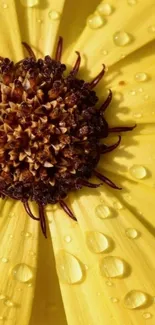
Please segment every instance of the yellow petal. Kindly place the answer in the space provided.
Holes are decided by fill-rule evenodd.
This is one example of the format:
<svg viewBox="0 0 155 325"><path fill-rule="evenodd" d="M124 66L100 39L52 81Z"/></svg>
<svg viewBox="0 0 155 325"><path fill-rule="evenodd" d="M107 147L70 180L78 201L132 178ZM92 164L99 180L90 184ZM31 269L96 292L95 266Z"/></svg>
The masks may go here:
<svg viewBox="0 0 155 325"><path fill-rule="evenodd" d="M17 325L23 324L24 325L28 325L31 315L35 286L35 282L37 267L38 241L38 223L34 222L27 216L21 203L19 202L15 203L11 200L1 201L1 214L0 223L1 227L0 238L0 313L1 320L6 319L7 323L12 325L15 319Z"/></svg>

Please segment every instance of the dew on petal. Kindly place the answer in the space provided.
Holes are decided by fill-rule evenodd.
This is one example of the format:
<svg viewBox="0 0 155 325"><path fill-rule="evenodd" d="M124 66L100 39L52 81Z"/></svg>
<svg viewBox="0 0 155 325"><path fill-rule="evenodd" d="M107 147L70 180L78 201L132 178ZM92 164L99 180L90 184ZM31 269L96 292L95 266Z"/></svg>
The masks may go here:
<svg viewBox="0 0 155 325"><path fill-rule="evenodd" d="M134 309L145 306L148 302L148 297L145 293L140 291L133 290L129 292L128 292L124 298L124 304L126 308L130 309Z"/></svg>
<svg viewBox="0 0 155 325"><path fill-rule="evenodd" d="M0 321L4 321L6 319L2 316L0 316Z"/></svg>
<svg viewBox="0 0 155 325"><path fill-rule="evenodd" d="M109 207L105 205L101 205L103 204L99 205L98 205L95 210L95 212L97 216L98 217L102 219L104 219L108 218L112 216L111 213L111 211Z"/></svg>
<svg viewBox="0 0 155 325"><path fill-rule="evenodd" d="M49 18L53 21L54 20L59 20L61 15L60 14L60 13L54 10L49 11L49 15L48 13Z"/></svg>
<svg viewBox="0 0 155 325"><path fill-rule="evenodd" d="M71 236L67 235L64 237L64 239L66 243L70 243L72 240Z"/></svg>
<svg viewBox="0 0 155 325"><path fill-rule="evenodd" d="M7 9L8 8L8 4L7 3L3 3L2 6L3 9Z"/></svg>
<svg viewBox="0 0 155 325"><path fill-rule="evenodd" d="M103 258L100 265L101 273L103 275L110 278L122 277L124 275L126 268L124 261L120 258L113 256L107 256Z"/></svg>
<svg viewBox="0 0 155 325"><path fill-rule="evenodd" d="M10 308L15 306L14 302L9 299L8 299L4 301L4 304L8 307Z"/></svg>
<svg viewBox="0 0 155 325"><path fill-rule="evenodd" d="M5 257L2 257L1 260L2 263L8 263L9 259Z"/></svg>
<svg viewBox="0 0 155 325"><path fill-rule="evenodd" d="M143 313L143 317L146 319L150 319L152 316L152 314L148 312L144 312L146 313Z"/></svg>
<svg viewBox="0 0 155 325"><path fill-rule="evenodd" d="M118 201L117 201L113 203L113 208L117 210L119 210L123 209L123 205Z"/></svg>
<svg viewBox="0 0 155 325"><path fill-rule="evenodd" d="M87 25L92 29L97 29L101 27L105 24L105 19L99 15L95 14L90 16L89 16L87 20Z"/></svg>
<svg viewBox="0 0 155 325"><path fill-rule="evenodd" d="M146 168L140 165L134 165L129 169L131 176L132 176L137 179L142 179L146 177L147 173L146 169L144 169Z"/></svg>
<svg viewBox="0 0 155 325"><path fill-rule="evenodd" d="M119 301L118 298L114 297L112 297L110 298L111 302L116 303Z"/></svg>
<svg viewBox="0 0 155 325"><path fill-rule="evenodd" d="M131 6L133 6L137 4L137 0L128 0L127 3Z"/></svg>
<svg viewBox="0 0 155 325"><path fill-rule="evenodd" d="M139 82L143 82L148 80L148 75L144 72L138 72L140 73L136 73L135 76L135 80Z"/></svg>
<svg viewBox="0 0 155 325"><path fill-rule="evenodd" d="M119 31L115 33L113 37L114 42L116 45L121 47L127 45L131 42L131 37L127 32L123 31Z"/></svg>
<svg viewBox="0 0 155 325"><path fill-rule="evenodd" d="M26 238L28 238L32 236L32 233L28 232L26 232L25 235Z"/></svg>
<svg viewBox="0 0 155 325"><path fill-rule="evenodd" d="M30 8L35 6L38 5L38 0L20 0L21 4L25 7L29 7L27 8L31 7Z"/></svg>
<svg viewBox="0 0 155 325"><path fill-rule="evenodd" d="M137 230L133 228L127 228L125 232L127 237L131 239L136 239L137 238L139 234Z"/></svg>
<svg viewBox="0 0 155 325"><path fill-rule="evenodd" d="M149 98L149 95L147 94L145 96L144 94L144 99L146 102Z"/></svg>
<svg viewBox="0 0 155 325"><path fill-rule="evenodd" d="M62 250L57 254L56 258L56 262L58 275L60 279L63 283L72 284L74 284L82 281L84 276L84 274L82 266L78 259L74 256L69 253Z"/></svg>
<svg viewBox="0 0 155 325"><path fill-rule="evenodd" d="M140 87L138 90L141 94L144 90L143 89L143 88Z"/></svg>
<svg viewBox="0 0 155 325"><path fill-rule="evenodd" d="M148 27L148 32L151 33L155 33L155 25L152 25Z"/></svg>
<svg viewBox="0 0 155 325"><path fill-rule="evenodd" d="M135 113L132 115L136 118L141 118L142 116L142 114L140 113Z"/></svg>
<svg viewBox="0 0 155 325"><path fill-rule="evenodd" d="M95 231L90 231L86 232L86 242L88 247L92 252L96 253L100 253L107 250L109 247L109 241L107 237L103 234L101 232Z"/></svg>
<svg viewBox="0 0 155 325"><path fill-rule="evenodd" d="M107 3L102 3L97 7L97 11L98 11L100 15L109 16L112 12L113 10L111 5Z"/></svg>
<svg viewBox="0 0 155 325"><path fill-rule="evenodd" d="M136 91L135 90L131 90L129 93L133 96L137 95L136 94Z"/></svg>
<svg viewBox="0 0 155 325"><path fill-rule="evenodd" d="M106 285L110 287L114 285L113 284L111 281L106 281Z"/></svg>
<svg viewBox="0 0 155 325"><path fill-rule="evenodd" d="M2 300L6 299L6 296L2 294L0 294L0 300Z"/></svg>
<svg viewBox="0 0 155 325"><path fill-rule="evenodd" d="M104 56L108 55L108 51L106 50L101 50L101 54L105 55Z"/></svg>
<svg viewBox="0 0 155 325"><path fill-rule="evenodd" d="M15 279L20 282L24 282L23 283L27 282L31 280L33 276L33 272L32 270L27 264L21 263L22 264L17 264L12 270L12 274L14 278Z"/></svg>

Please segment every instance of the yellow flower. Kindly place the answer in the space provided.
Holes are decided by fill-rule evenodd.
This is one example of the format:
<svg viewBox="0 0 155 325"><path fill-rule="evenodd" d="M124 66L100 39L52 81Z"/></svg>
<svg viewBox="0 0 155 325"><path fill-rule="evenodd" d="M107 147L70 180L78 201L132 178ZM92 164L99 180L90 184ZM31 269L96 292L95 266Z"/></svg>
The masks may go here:
<svg viewBox="0 0 155 325"><path fill-rule="evenodd" d="M24 57L21 41L26 41L39 56L53 53L59 34L64 37L63 61L71 67L76 59L75 50L81 51L82 63L79 75L85 80L89 80L99 73L104 62L109 67L105 77L96 88L97 93L101 100L106 97L107 89L112 89L114 99L106 112L106 119L111 127L136 123L137 127L131 132L123 134L121 144L118 149L104 156L98 167L108 177L123 188L122 192L113 190L105 185L99 189L83 190L69 195L68 202L78 220L77 224L66 216L58 206L48 206L46 210L49 223L48 239L44 239L38 224L27 216L21 203L9 199L0 201L1 214L0 223L0 323L11 325L42 325L46 324L63 325L136 325L155 324L155 311L154 248L155 180L155 93L154 89L155 71L154 39L155 33L155 7L154 0L107 0L100 3L96 0L56 0L0 0L0 18L1 26L0 33L1 55L17 61ZM106 143L115 143L116 137L110 136ZM36 210L35 206L31 204L32 209Z"/></svg>

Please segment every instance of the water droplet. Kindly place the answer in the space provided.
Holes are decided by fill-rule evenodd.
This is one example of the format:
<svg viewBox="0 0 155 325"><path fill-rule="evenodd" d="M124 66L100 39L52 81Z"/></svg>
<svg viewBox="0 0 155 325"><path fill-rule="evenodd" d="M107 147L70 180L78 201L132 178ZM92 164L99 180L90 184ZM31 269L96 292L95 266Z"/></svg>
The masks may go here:
<svg viewBox="0 0 155 325"><path fill-rule="evenodd" d="M9 259L8 261L8 258L2 257L1 260L2 263L8 263Z"/></svg>
<svg viewBox="0 0 155 325"><path fill-rule="evenodd" d="M81 263L78 260L78 259L69 253L62 250L57 254L56 261L57 269L60 280L64 283L72 284L80 282L82 280L84 275Z"/></svg>
<svg viewBox="0 0 155 325"><path fill-rule="evenodd" d="M97 216L98 217L102 219L105 219L110 217L111 216L111 212L109 207L105 205L98 205L95 210L95 212Z"/></svg>
<svg viewBox="0 0 155 325"><path fill-rule="evenodd" d="M11 233L9 236L10 239L13 239L13 235Z"/></svg>
<svg viewBox="0 0 155 325"><path fill-rule="evenodd" d="M64 238L64 239L66 243L70 243L72 239L69 235L66 235Z"/></svg>
<svg viewBox="0 0 155 325"><path fill-rule="evenodd" d="M106 50L101 50L101 54L105 55L104 56L108 55L108 51Z"/></svg>
<svg viewBox="0 0 155 325"><path fill-rule="evenodd" d="M6 319L2 316L0 316L0 320L4 320Z"/></svg>
<svg viewBox="0 0 155 325"><path fill-rule="evenodd" d="M40 25L42 22L42 20L41 19L37 19L37 21Z"/></svg>
<svg viewBox="0 0 155 325"><path fill-rule="evenodd" d="M132 115L136 118L141 118L142 116L142 114L140 113L135 113Z"/></svg>
<svg viewBox="0 0 155 325"><path fill-rule="evenodd" d="M2 300L6 299L6 296L2 294L0 294L0 300Z"/></svg>
<svg viewBox="0 0 155 325"><path fill-rule="evenodd" d="M86 240L88 247L92 252L96 253L100 253L108 249L109 247L109 242L107 237L103 234L99 232L95 231L90 231L86 233Z"/></svg>
<svg viewBox="0 0 155 325"><path fill-rule="evenodd" d="M133 290L129 292L128 292L125 297L124 300L125 307L129 309L135 309L143 306L147 304L148 300L148 296L144 293L140 291Z"/></svg>
<svg viewBox="0 0 155 325"><path fill-rule="evenodd" d="M117 257L113 256L107 256L103 258L101 262L100 267L102 275L106 276L107 277L113 278L118 277L122 277L124 275L125 269L125 264L123 260Z"/></svg>
<svg viewBox="0 0 155 325"><path fill-rule="evenodd" d="M136 239L137 238L139 234L137 230L133 228L128 228L128 230L127 228L125 232L127 236L127 237L131 239Z"/></svg>
<svg viewBox="0 0 155 325"><path fill-rule="evenodd" d="M113 286L113 283L110 281L106 281L106 285L111 286Z"/></svg>
<svg viewBox="0 0 155 325"><path fill-rule="evenodd" d="M133 165L130 169L130 171L129 169L131 175L137 179L142 179L146 177L147 173L146 169L142 166L138 165Z"/></svg>
<svg viewBox="0 0 155 325"><path fill-rule="evenodd" d="M143 313L143 317L146 319L150 319L152 316L152 314L148 312L144 312L146 313Z"/></svg>
<svg viewBox="0 0 155 325"><path fill-rule="evenodd" d="M25 7L30 7L30 8L35 6L38 5L38 0L20 0L21 4Z"/></svg>
<svg viewBox="0 0 155 325"><path fill-rule="evenodd" d="M26 238L28 238L32 236L32 233L28 232L26 232L25 235Z"/></svg>
<svg viewBox="0 0 155 325"><path fill-rule="evenodd" d="M147 94L145 96L144 94L144 99L146 102L149 98L149 95Z"/></svg>
<svg viewBox="0 0 155 325"><path fill-rule="evenodd" d="M133 6L137 4L137 0L129 0L127 1L130 6Z"/></svg>
<svg viewBox="0 0 155 325"><path fill-rule="evenodd" d="M98 10L99 14L103 15L108 16L112 13L112 6L110 4L106 3L101 3L97 8L97 12Z"/></svg>
<svg viewBox="0 0 155 325"><path fill-rule="evenodd" d="M140 87L138 90L141 94L143 92L143 88Z"/></svg>
<svg viewBox="0 0 155 325"><path fill-rule="evenodd" d="M17 281L22 282L24 283L30 281L28 280L32 279L33 275L32 269L27 265L23 263L19 264L18 264L13 268L12 272L13 276Z"/></svg>
<svg viewBox="0 0 155 325"><path fill-rule="evenodd" d="M60 13L54 10L51 10L48 15L51 20L59 20L60 18Z"/></svg>
<svg viewBox="0 0 155 325"><path fill-rule="evenodd" d="M151 33L155 33L155 25L152 25L148 27L148 32Z"/></svg>
<svg viewBox="0 0 155 325"><path fill-rule="evenodd" d="M29 251L29 255L33 257L37 256L35 255L37 254L33 251Z"/></svg>
<svg viewBox="0 0 155 325"><path fill-rule="evenodd" d="M4 304L8 307L13 307L14 305L14 303L9 299L8 299L4 301Z"/></svg>
<svg viewBox="0 0 155 325"><path fill-rule="evenodd" d="M3 9L7 9L8 8L8 4L7 3L3 3L2 5Z"/></svg>
<svg viewBox="0 0 155 325"><path fill-rule="evenodd" d="M131 90L129 93L133 96L137 95L136 94L136 91L135 90Z"/></svg>
<svg viewBox="0 0 155 325"><path fill-rule="evenodd" d="M104 25L105 23L105 19L99 15L95 14L90 16L89 16L87 20L87 25L92 29L97 29Z"/></svg>
<svg viewBox="0 0 155 325"><path fill-rule="evenodd" d="M31 287L32 287L32 283L30 283L26 286Z"/></svg>
<svg viewBox="0 0 155 325"><path fill-rule="evenodd" d="M113 37L114 43L118 46L124 46L130 43L131 39L130 35L126 32L124 31L119 31L115 33Z"/></svg>
<svg viewBox="0 0 155 325"><path fill-rule="evenodd" d="M113 303L117 303L119 301L118 298L114 297L111 297L110 299Z"/></svg>
<svg viewBox="0 0 155 325"><path fill-rule="evenodd" d="M114 202L113 205L114 209L119 210L123 209L123 205L118 201Z"/></svg>
<svg viewBox="0 0 155 325"><path fill-rule="evenodd" d="M143 82L147 80L148 79L148 75L147 74L143 72L138 72L140 73L136 73L135 76L135 80L139 82Z"/></svg>

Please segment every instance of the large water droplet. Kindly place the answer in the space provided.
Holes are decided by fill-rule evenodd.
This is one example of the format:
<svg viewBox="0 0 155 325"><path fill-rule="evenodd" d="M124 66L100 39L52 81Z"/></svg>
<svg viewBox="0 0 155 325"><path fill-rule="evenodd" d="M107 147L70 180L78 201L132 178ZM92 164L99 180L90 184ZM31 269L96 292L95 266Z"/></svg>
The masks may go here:
<svg viewBox="0 0 155 325"><path fill-rule="evenodd" d="M121 47L126 45L130 43L131 39L131 37L127 32L123 31L119 31L115 33L113 37L114 42L117 46L121 46Z"/></svg>
<svg viewBox="0 0 155 325"><path fill-rule="evenodd" d="M137 4L137 0L129 0L127 1L130 6L133 6Z"/></svg>
<svg viewBox="0 0 155 325"><path fill-rule="evenodd" d="M103 258L101 262L100 267L102 275L103 275L110 278L121 277L124 275L125 271L125 264L123 260L117 257L113 256L107 256Z"/></svg>
<svg viewBox="0 0 155 325"><path fill-rule="evenodd" d="M140 165L133 165L130 169L130 173L134 178L138 179L142 179L146 177L147 173L146 169L142 166Z"/></svg>
<svg viewBox="0 0 155 325"><path fill-rule="evenodd" d="M109 207L105 205L98 205L95 210L97 217L102 218L100 219L105 219L111 217L111 212Z"/></svg>
<svg viewBox="0 0 155 325"><path fill-rule="evenodd" d="M136 239L137 238L139 234L137 230L133 228L128 228L128 230L127 228L125 232L127 236L127 237L131 239Z"/></svg>
<svg viewBox="0 0 155 325"><path fill-rule="evenodd" d="M136 73L135 76L135 80L139 82L143 82L147 80L148 79L148 75L147 74L143 72L138 72L140 73Z"/></svg>
<svg viewBox="0 0 155 325"><path fill-rule="evenodd" d="M14 302L9 299L8 299L4 301L4 303L6 306L12 308L10 307L14 307L15 303L14 305Z"/></svg>
<svg viewBox="0 0 155 325"><path fill-rule="evenodd" d="M109 16L112 12L112 6L110 4L106 3L102 3L97 7L97 11L102 15Z"/></svg>
<svg viewBox="0 0 155 325"><path fill-rule="evenodd" d="M60 13L54 10L51 10L48 15L51 20L59 20L60 18Z"/></svg>
<svg viewBox="0 0 155 325"><path fill-rule="evenodd" d="M73 284L82 281L84 274L81 263L78 260L78 259L69 253L62 250L57 254L56 259L57 270L60 280L64 283Z"/></svg>
<svg viewBox="0 0 155 325"><path fill-rule="evenodd" d="M150 319L152 316L152 314L148 312L144 312L146 313L143 313L143 317L146 319Z"/></svg>
<svg viewBox="0 0 155 325"><path fill-rule="evenodd" d="M133 290L129 292L128 292L124 298L124 302L125 306L129 309L135 309L143 306L147 304L148 300L148 297L144 292Z"/></svg>
<svg viewBox="0 0 155 325"><path fill-rule="evenodd" d="M38 0L20 0L21 4L25 7L33 7L37 5L38 5Z"/></svg>
<svg viewBox="0 0 155 325"><path fill-rule="evenodd" d="M32 270L27 264L21 263L22 264L18 264L13 268L12 272L13 276L17 281L22 282L27 282L32 279L33 275L33 271Z"/></svg>
<svg viewBox="0 0 155 325"><path fill-rule="evenodd" d="M109 241L107 237L101 233L96 231L90 231L86 233L86 240L88 247L92 252L96 253L100 253L108 249L109 247Z"/></svg>
<svg viewBox="0 0 155 325"><path fill-rule="evenodd" d="M101 27L105 24L105 19L99 15L95 14L90 16L89 16L87 20L87 25L92 29L97 29Z"/></svg>

